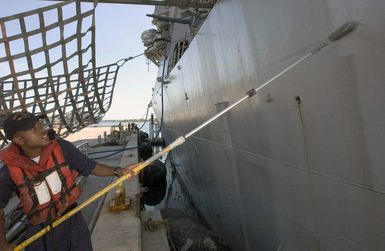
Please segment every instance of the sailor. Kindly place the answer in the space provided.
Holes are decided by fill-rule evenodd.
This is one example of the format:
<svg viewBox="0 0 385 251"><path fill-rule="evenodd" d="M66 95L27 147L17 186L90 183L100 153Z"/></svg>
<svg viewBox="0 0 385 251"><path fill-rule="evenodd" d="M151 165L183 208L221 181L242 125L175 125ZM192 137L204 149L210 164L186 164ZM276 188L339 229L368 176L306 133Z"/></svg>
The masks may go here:
<svg viewBox="0 0 385 251"><path fill-rule="evenodd" d="M13 142L0 152L0 159L3 166L0 170L0 250L14 250L12 246L5 240L5 220L4 209L15 191L18 196L28 219L28 227L26 231L27 238L33 235L45 227L51 225L53 221L75 207L80 191L76 184L76 178L79 174L85 176L92 174L98 176L121 176L131 171L132 166L123 168L107 166L89 159L69 142L62 139L49 138L47 132L43 127L39 120L43 116L36 116L27 112L17 112L9 115L4 122L3 128L6 137ZM80 211L45 235L31 243L25 250L38 250L73 251L77 250L85 251L92 250L90 235L87 225Z"/></svg>

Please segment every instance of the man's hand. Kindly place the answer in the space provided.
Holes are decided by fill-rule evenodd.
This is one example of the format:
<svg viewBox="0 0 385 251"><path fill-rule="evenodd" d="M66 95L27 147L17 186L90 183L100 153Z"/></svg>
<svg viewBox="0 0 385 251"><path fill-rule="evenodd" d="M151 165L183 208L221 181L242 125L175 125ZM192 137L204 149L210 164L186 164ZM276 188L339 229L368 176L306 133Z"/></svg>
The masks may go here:
<svg viewBox="0 0 385 251"><path fill-rule="evenodd" d="M137 163L120 169L121 171L121 176L122 176L129 173L133 176L134 176L138 173L140 172L135 172L134 169L141 164L143 163L141 162L139 163Z"/></svg>
<svg viewBox="0 0 385 251"><path fill-rule="evenodd" d="M124 175L129 173L133 175L134 176L140 172L135 172L134 169L136 167L142 163L139 163L122 168L118 167L119 168L116 168L99 163L97 163L95 167L91 173L94 175L103 177L106 176L115 176L113 175L120 177Z"/></svg>

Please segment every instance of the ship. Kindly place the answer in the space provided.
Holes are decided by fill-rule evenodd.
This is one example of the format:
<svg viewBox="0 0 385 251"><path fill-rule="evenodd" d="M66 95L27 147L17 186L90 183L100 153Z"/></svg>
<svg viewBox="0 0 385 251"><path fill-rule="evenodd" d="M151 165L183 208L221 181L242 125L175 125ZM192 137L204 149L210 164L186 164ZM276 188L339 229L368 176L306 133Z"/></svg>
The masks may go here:
<svg viewBox="0 0 385 251"><path fill-rule="evenodd" d="M385 2L376 0L365 1L305 0L218 0L209 8L184 8L157 6L152 16L157 29L145 31L141 37L147 47L146 56L160 67L154 88L152 106L161 124L162 133L167 143L189 132L234 103L252 89L274 78L269 84L258 90L255 96L232 109L194 135L170 154L180 181L197 209L213 230L222 235L234 250L308 251L313 250L385 250L385 174L383 166L385 162L385 73L383 69L385 64ZM334 34L354 27L354 31L333 40ZM294 67L290 66L309 53L314 53Z"/></svg>
<svg viewBox="0 0 385 251"><path fill-rule="evenodd" d="M98 2L156 5L154 13L149 14L156 29L144 31L141 37L146 48L144 55L160 69L153 89L151 105L157 117L161 133L167 144L186 134L227 109L231 109L189 137L185 143L175 148L168 156L177 180L177 185L196 209L199 218L226 241L233 250L303 251L316 250L385 250L385 172L382 167L385 160L385 74L383 70L385 62L385 2L378 0L359 1L337 0L216 0L102 0ZM80 1L71 0L54 6L0 19L2 31L0 42L3 53L0 62L9 67L9 72L0 78L1 88L0 121L5 118L6 113L19 110L47 113L46 123L64 137L102 119L110 107L116 76L120 67L131 58L123 59L114 64L98 67L95 62L94 19L95 0L93 7L82 11ZM42 47L29 50L28 39L23 40L26 51L13 55L9 43L54 28L60 29L60 40L48 45L44 35ZM35 31L26 30L24 17L51 10L57 11L57 22L47 25L41 17ZM19 22L21 29L19 34L8 36L4 27L11 21ZM62 7L70 4L76 5L76 15L63 18ZM71 34L65 34L62 27L76 20L78 28ZM25 57L27 64L25 69L15 69L13 61ZM49 50L53 46L61 49L62 57L52 59ZM31 55L43 52L42 65L34 65ZM65 43L77 40L77 45L68 52ZM0 131L1 148L9 142ZM246 94L249 98L236 106L231 106ZM90 18L89 25L82 25L82 19ZM58 63L65 67L57 71L53 69ZM166 202L172 200L169 188ZM44 70L47 75L37 74ZM88 42L82 41L88 35Z"/></svg>

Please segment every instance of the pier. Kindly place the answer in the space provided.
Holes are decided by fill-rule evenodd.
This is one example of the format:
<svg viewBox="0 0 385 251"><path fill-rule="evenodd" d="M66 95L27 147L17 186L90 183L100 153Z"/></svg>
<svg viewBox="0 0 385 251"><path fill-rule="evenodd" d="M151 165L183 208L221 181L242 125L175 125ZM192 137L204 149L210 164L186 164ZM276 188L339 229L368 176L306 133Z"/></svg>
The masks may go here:
<svg viewBox="0 0 385 251"><path fill-rule="evenodd" d="M124 204L128 207L122 210L114 209L114 203L122 196L118 189L111 191L106 195L105 199L100 201L100 213L93 218L92 221L96 222L91 235L94 251L112 250L117 251L123 250L138 251L142 250L145 251L156 250L165 251L169 250L165 226L154 229L149 229L143 226L150 220L158 222L162 220L159 211L145 212L141 212L141 203L140 201L142 189L139 181L139 177L137 175L124 183ZM137 149L131 149L137 147L137 133L127 136L127 142L125 146L126 150L121 154L118 165L121 167L137 163L139 159ZM110 165L116 165L116 157L103 160L103 163Z"/></svg>

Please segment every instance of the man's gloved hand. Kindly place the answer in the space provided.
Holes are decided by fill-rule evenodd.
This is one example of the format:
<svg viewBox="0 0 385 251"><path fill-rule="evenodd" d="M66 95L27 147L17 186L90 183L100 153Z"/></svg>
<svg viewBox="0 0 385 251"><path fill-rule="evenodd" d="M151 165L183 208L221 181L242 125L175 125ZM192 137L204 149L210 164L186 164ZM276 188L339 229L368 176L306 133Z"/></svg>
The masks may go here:
<svg viewBox="0 0 385 251"><path fill-rule="evenodd" d="M135 176L137 173L133 170L139 165L143 163L141 162L131 165L127 166L128 167L120 168L120 167L115 169L114 174L115 176L119 177L124 176L124 175L129 173L133 176Z"/></svg>

